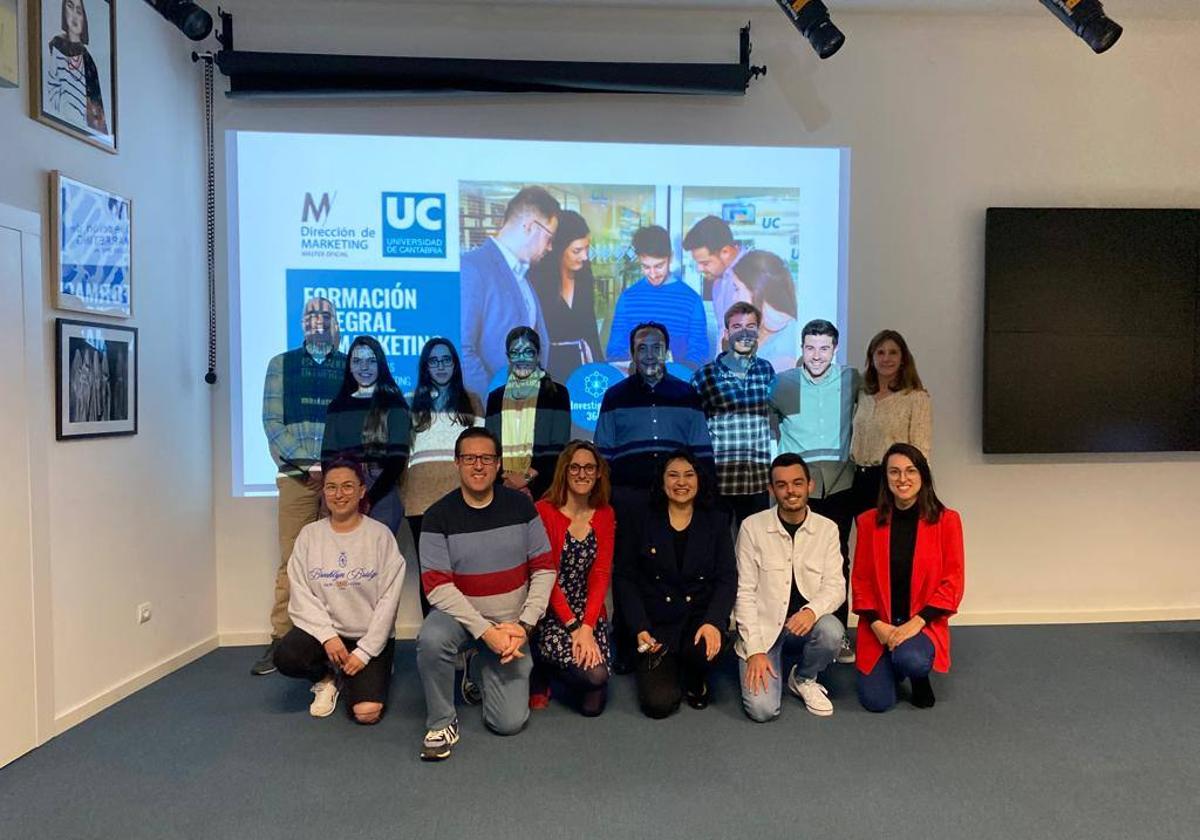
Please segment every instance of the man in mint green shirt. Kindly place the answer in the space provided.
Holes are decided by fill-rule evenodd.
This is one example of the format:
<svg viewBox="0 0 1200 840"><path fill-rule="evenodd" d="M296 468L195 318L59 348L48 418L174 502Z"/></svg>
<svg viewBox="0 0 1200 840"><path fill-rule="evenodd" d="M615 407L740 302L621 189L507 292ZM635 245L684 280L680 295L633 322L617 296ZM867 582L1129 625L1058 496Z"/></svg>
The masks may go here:
<svg viewBox="0 0 1200 840"><path fill-rule="evenodd" d="M834 363L839 335L837 328L829 321L819 319L807 322L802 331L801 366L778 374L770 402L780 418L779 451L795 453L802 457L810 469L813 486L809 499L811 509L835 522L838 527L845 580L849 581L849 537L855 512L852 491L854 466L849 457L853 417L861 387L861 376L854 367ZM848 640L844 639L837 661L851 664L855 657ZM835 613L844 628L848 617L846 600Z"/></svg>

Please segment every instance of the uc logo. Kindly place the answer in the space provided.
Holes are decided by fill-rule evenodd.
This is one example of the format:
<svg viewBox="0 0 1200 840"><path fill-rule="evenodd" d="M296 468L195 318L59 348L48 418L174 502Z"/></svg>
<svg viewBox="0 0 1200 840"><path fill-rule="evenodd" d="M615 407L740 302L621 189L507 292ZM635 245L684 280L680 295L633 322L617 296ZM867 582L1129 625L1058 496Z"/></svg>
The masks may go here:
<svg viewBox="0 0 1200 840"><path fill-rule="evenodd" d="M446 221L445 217L446 197L442 194L388 192L382 194L382 248L384 257L407 257L411 258L446 257Z"/></svg>

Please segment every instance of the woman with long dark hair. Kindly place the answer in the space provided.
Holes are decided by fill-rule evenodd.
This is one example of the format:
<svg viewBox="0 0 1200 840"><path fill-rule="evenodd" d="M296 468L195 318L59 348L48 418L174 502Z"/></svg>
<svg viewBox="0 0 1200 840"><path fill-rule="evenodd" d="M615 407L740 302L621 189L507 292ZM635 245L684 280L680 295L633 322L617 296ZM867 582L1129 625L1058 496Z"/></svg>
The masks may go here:
<svg viewBox="0 0 1200 840"><path fill-rule="evenodd" d="M946 507L936 494L929 464L921 450L909 443L892 444L883 457L884 479L878 491L877 505L857 517L858 536L852 575L853 610L859 617L856 656L859 698L866 710L880 712L890 709L897 701L897 685L906 678L911 682L911 703L923 709L935 705L929 671L947 672L950 665L949 617L957 611L964 589L964 556L961 520L957 512Z"/></svg>
<svg viewBox="0 0 1200 840"><path fill-rule="evenodd" d="M734 266L736 298L752 304L761 311L757 356L770 362L778 373L795 368L801 347L795 282L785 262L776 254L766 251L751 251L743 256ZM726 313L718 313L718 318L723 320Z"/></svg>
<svg viewBox="0 0 1200 840"><path fill-rule="evenodd" d="M927 459L931 451L932 427L932 408L930 395L925 389L917 370L915 360L903 336L895 330L885 329L876 334L868 344L863 379L863 394L858 400L852 425L851 460L857 465L852 489L858 512L875 507L882 479L882 463L884 454L893 443L906 443L915 446Z"/></svg>
<svg viewBox="0 0 1200 840"><path fill-rule="evenodd" d="M640 707L647 716L660 719L674 713L684 696L691 707L703 710L709 703L707 673L721 649L736 595L737 571L728 515L714 507L709 476L692 453L682 449L668 456L653 492L651 505L643 516L621 524L613 591L620 611L636 636L638 656L636 674Z"/></svg>
<svg viewBox="0 0 1200 840"><path fill-rule="evenodd" d="M409 456L411 424L408 404L394 380L381 345L371 336L359 336L350 344L342 386L328 407L322 444L322 459L350 459L362 465L367 489L366 494L370 517L388 526L394 534L399 528L404 511L397 488Z"/></svg>
<svg viewBox="0 0 1200 840"><path fill-rule="evenodd" d="M482 424L482 410L479 398L465 388L458 352L450 339L435 337L427 341L421 351L417 374L417 385L412 397L412 439L408 467L401 485L401 496L414 541L414 547L419 546L422 521L425 511L445 494L459 488L459 474L454 461L454 442L464 429ZM423 612L429 612L423 590L420 590Z"/></svg>
<svg viewBox="0 0 1200 840"><path fill-rule="evenodd" d="M600 342L594 304L594 279L589 261L590 229L582 216L574 211L562 211L558 217L558 225L549 254L530 269L530 280L539 297L550 340L548 372L555 381L562 382L580 365L605 360Z"/></svg>
<svg viewBox="0 0 1200 840"><path fill-rule="evenodd" d="M546 708L550 698L552 677L557 677L579 696L579 710L586 716L597 716L604 710L611 659L608 624L604 604L611 579L615 534L615 517L610 503L609 469L593 443L581 439L569 442L558 459L550 488L536 506L548 536L558 575L551 594L549 609L536 627L531 642L535 665L530 682L530 708Z"/></svg>
<svg viewBox="0 0 1200 840"><path fill-rule="evenodd" d="M570 397L564 385L554 380L539 364L541 341L536 331L526 327L516 327L507 334L505 345L509 364L507 381L488 395L484 425L501 441L502 469L498 478L506 486L525 493L535 500L541 498L550 485L558 457L571 437Z"/></svg>

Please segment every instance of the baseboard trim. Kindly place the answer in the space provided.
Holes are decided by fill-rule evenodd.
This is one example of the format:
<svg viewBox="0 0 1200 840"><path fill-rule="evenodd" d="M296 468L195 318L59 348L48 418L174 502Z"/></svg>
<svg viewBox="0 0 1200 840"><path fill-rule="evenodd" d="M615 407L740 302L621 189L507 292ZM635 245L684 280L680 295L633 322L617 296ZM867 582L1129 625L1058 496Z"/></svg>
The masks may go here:
<svg viewBox="0 0 1200 840"><path fill-rule="evenodd" d="M1200 620L1200 605L1195 606L1102 610L1011 611L984 611L959 613L951 620L954 625L962 626L1114 623Z"/></svg>
<svg viewBox="0 0 1200 840"><path fill-rule="evenodd" d="M214 635L102 692L90 699L60 714L56 714L54 719L53 736L57 736L107 708L214 650L219 646L219 638Z"/></svg>

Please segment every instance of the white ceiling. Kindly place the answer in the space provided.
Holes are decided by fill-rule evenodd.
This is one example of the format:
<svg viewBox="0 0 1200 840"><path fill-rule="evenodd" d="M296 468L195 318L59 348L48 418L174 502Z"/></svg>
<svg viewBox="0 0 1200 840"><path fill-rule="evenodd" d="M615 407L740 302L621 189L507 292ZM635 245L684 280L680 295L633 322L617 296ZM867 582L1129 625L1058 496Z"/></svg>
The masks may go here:
<svg viewBox="0 0 1200 840"><path fill-rule="evenodd" d="M953 12L992 13L1027 13L1041 8L1037 0L824 0L834 15L839 10L862 12L919 13ZM685 9L761 9L774 7L774 0L454 0L455 5L529 5L595 7L655 7ZM1129 16L1160 16L1176 18L1200 18L1200 0L1103 0L1105 11L1119 21L1123 13ZM428 4L429 0L402 0L403 2Z"/></svg>

